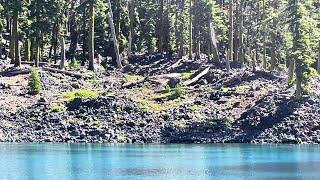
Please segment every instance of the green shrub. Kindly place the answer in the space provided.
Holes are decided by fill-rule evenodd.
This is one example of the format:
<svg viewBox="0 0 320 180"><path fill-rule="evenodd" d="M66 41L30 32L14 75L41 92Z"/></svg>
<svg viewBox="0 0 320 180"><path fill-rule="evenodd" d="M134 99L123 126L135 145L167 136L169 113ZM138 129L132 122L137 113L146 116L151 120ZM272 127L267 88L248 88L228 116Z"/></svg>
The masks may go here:
<svg viewBox="0 0 320 180"><path fill-rule="evenodd" d="M70 68L75 69L80 68L80 64L78 62L74 57L71 61L71 63L69 65Z"/></svg>
<svg viewBox="0 0 320 180"><path fill-rule="evenodd" d="M164 90L163 93L166 94L171 92L171 89L169 85L166 85Z"/></svg>
<svg viewBox="0 0 320 180"><path fill-rule="evenodd" d="M68 99L69 101L73 101L75 99L93 99L98 97L100 95L97 92L89 90L84 89L80 89L72 92L67 92L62 94L62 97Z"/></svg>
<svg viewBox="0 0 320 180"><path fill-rule="evenodd" d="M186 93L184 89L183 90L183 86L182 88L179 84L174 90L174 92L172 96L175 98L179 98L184 96Z"/></svg>
<svg viewBox="0 0 320 180"><path fill-rule="evenodd" d="M28 85L29 87L29 93L32 94L36 94L40 93L40 92L42 89L41 79L39 73L36 69L32 69L31 74Z"/></svg>

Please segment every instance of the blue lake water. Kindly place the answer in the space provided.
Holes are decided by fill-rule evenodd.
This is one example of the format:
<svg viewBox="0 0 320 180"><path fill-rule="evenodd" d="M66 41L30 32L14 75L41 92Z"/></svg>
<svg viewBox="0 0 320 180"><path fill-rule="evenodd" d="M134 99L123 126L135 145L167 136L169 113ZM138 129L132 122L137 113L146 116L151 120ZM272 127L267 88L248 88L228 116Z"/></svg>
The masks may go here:
<svg viewBox="0 0 320 180"><path fill-rule="evenodd" d="M163 179L167 180L182 179L263 179L320 179L320 146L310 145L196 145L124 145L74 144L0 144L0 179L33 179L38 180L56 179L60 180L67 179L83 180L114 179Z"/></svg>

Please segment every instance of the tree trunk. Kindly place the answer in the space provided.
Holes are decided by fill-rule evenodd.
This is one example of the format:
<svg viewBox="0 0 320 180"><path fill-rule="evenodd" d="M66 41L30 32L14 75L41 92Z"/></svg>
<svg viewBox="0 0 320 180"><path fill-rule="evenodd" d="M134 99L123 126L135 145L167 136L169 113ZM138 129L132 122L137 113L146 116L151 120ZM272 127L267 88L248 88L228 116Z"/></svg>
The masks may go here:
<svg viewBox="0 0 320 180"><path fill-rule="evenodd" d="M273 18L273 22L272 22L274 30L273 31L272 33L271 31L271 43L272 41L271 48L271 58L270 69L271 71L275 70L277 62L276 61L276 46L275 48L276 42L276 32L274 32L276 27L277 23L275 18Z"/></svg>
<svg viewBox="0 0 320 180"><path fill-rule="evenodd" d="M183 17L185 5L185 0L182 0L180 10L181 8L180 15L180 22L179 37L179 58L181 59L183 56L183 47L184 43L183 39L184 40L183 36L184 32L183 29L184 31L184 26Z"/></svg>
<svg viewBox="0 0 320 180"><path fill-rule="evenodd" d="M12 32L13 36L14 46L14 65L15 67L19 67L21 66L20 49L19 45L18 28L18 12L14 12L13 19L13 25L12 29L13 33Z"/></svg>
<svg viewBox="0 0 320 180"><path fill-rule="evenodd" d="M320 73L320 41L319 39L318 46L319 46L318 49L318 56L317 69L319 75Z"/></svg>
<svg viewBox="0 0 320 180"><path fill-rule="evenodd" d="M82 25L83 36L82 41L82 54L83 52L82 57L81 66L85 66L86 59L87 41L86 24L86 9L84 5L83 9L84 8L83 10Z"/></svg>
<svg viewBox="0 0 320 180"><path fill-rule="evenodd" d="M230 6L229 9L229 47L228 58L226 60L227 71L229 74L230 70L230 61L234 60L233 59L233 0L231 0L229 6Z"/></svg>
<svg viewBox="0 0 320 180"><path fill-rule="evenodd" d="M193 30L192 15L192 0L190 0L189 5L189 59L192 59L193 49Z"/></svg>
<svg viewBox="0 0 320 180"><path fill-rule="evenodd" d="M132 46L134 26L134 0L133 0L129 2L129 13L130 25L129 29L128 48L128 52L127 54L129 58L131 57L132 53Z"/></svg>
<svg viewBox="0 0 320 180"><path fill-rule="evenodd" d="M164 0L160 0L160 7L159 18L160 18L158 26L159 30L158 39L158 49L159 53L162 53L163 51L163 40L164 42L163 34L164 18Z"/></svg>
<svg viewBox="0 0 320 180"><path fill-rule="evenodd" d="M60 37L61 51L61 60L59 68L62 69L66 68L65 67L65 58L66 60L65 53L65 40L63 36Z"/></svg>
<svg viewBox="0 0 320 180"><path fill-rule="evenodd" d="M234 47L234 59L232 60L236 61L239 61L239 39L240 33L239 33L240 17L240 9L239 7L240 5L238 0L236 0L235 15L234 20L235 18L234 29L234 43L233 41Z"/></svg>
<svg viewBox="0 0 320 180"><path fill-rule="evenodd" d="M244 66L245 55L244 48L244 21L243 6L244 0L241 0L240 5L240 9L239 11L240 15L239 19L240 23L239 28L239 59L242 67L243 66Z"/></svg>
<svg viewBox="0 0 320 180"><path fill-rule="evenodd" d="M265 69L267 69L267 65L266 52L266 22L263 22L263 67ZM262 21L264 21L266 18L266 9L265 0L261 1L263 2L263 16Z"/></svg>
<svg viewBox="0 0 320 180"><path fill-rule="evenodd" d="M0 59L2 59L3 51L3 46L2 39L3 41L2 33L0 33ZM2 32L2 29L0 29L0 32Z"/></svg>
<svg viewBox="0 0 320 180"><path fill-rule="evenodd" d="M78 38L79 34L78 31L78 27L75 16L75 12L74 12L71 14L70 27L70 41L71 39L69 50L70 59L71 59L75 58L75 54L77 49L78 42ZM76 2L73 2L71 6L72 6L71 9L72 11L75 11L74 7L74 3Z"/></svg>
<svg viewBox="0 0 320 180"><path fill-rule="evenodd" d="M31 61L30 54L31 56L30 51L30 40L31 39L27 38L25 40L25 61L30 62Z"/></svg>
<svg viewBox="0 0 320 180"><path fill-rule="evenodd" d="M35 62L34 66L37 67L39 67L40 55L40 47L39 38L35 38Z"/></svg>
<svg viewBox="0 0 320 180"><path fill-rule="evenodd" d="M10 39L9 50L10 48L9 52L9 56L11 60L11 64L14 64L15 56L15 51L14 53L15 47L15 39L13 31L13 22L11 18L10 23Z"/></svg>
<svg viewBox="0 0 320 180"><path fill-rule="evenodd" d="M90 1L89 12L89 37L88 41L89 59L89 65L88 69L92 71L96 70L94 68L94 17L94 1Z"/></svg>
<svg viewBox="0 0 320 180"><path fill-rule="evenodd" d="M292 83L292 82L294 78L294 74L295 64L295 60L291 58L290 59L290 63L288 73L288 82L291 83Z"/></svg>
<svg viewBox="0 0 320 180"><path fill-rule="evenodd" d="M110 0L107 0L109 8L109 16L108 14L109 21L109 25L111 29L111 32L113 40L114 48L116 56L116 61L118 68L122 68L121 60L120 56L118 43L116 35L115 28L113 21L113 14L111 6L111 4Z"/></svg>
<svg viewBox="0 0 320 180"><path fill-rule="evenodd" d="M296 74L296 98L300 99L302 96L302 77L300 75Z"/></svg>

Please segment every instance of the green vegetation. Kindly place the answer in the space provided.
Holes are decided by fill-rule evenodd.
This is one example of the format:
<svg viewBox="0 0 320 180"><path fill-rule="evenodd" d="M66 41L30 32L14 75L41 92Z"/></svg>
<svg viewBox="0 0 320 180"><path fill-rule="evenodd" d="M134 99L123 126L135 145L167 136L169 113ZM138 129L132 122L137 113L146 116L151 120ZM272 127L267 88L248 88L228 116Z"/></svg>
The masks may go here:
<svg viewBox="0 0 320 180"><path fill-rule="evenodd" d="M74 91L70 92L66 92L61 95L61 97L66 98L68 101L72 101L76 99L94 99L98 97L100 95L97 92L85 89L81 89Z"/></svg>
<svg viewBox="0 0 320 180"><path fill-rule="evenodd" d="M178 85L174 90L173 94L172 95L173 98L180 98L186 95L186 93L183 87L182 87Z"/></svg>
<svg viewBox="0 0 320 180"><path fill-rule="evenodd" d="M174 124L179 127L184 128L186 127L186 122L183 120L177 120L173 121Z"/></svg>
<svg viewBox="0 0 320 180"><path fill-rule="evenodd" d="M127 83L134 82L140 80L142 80L144 77L137 75L132 75L126 74L124 77L125 82Z"/></svg>
<svg viewBox="0 0 320 180"><path fill-rule="evenodd" d="M190 79L193 75L193 73L189 72L184 72L183 74L182 72L182 77L185 79Z"/></svg>
<svg viewBox="0 0 320 180"><path fill-rule="evenodd" d="M124 134L118 134L117 137L118 142L124 143L126 140L126 138Z"/></svg>
<svg viewBox="0 0 320 180"><path fill-rule="evenodd" d="M71 69L76 69L80 68L80 65L78 61L74 58L73 58L70 63L69 66Z"/></svg>
<svg viewBox="0 0 320 180"><path fill-rule="evenodd" d="M39 73L36 69L32 69L31 74L28 85L29 87L29 93L32 94L37 94L41 92L42 88L41 79Z"/></svg>
<svg viewBox="0 0 320 180"><path fill-rule="evenodd" d="M51 109L51 112L62 112L66 110L66 107L62 104L60 104L54 103Z"/></svg>

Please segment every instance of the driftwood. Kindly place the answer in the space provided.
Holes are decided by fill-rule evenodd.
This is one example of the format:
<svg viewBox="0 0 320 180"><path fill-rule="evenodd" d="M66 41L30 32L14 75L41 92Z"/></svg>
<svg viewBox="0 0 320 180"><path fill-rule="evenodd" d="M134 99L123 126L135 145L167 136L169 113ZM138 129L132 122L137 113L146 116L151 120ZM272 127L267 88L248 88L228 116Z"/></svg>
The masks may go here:
<svg viewBox="0 0 320 180"><path fill-rule="evenodd" d="M202 77L209 73L210 67L208 67L205 69L196 76L193 78L182 83L184 86L188 86L193 84L200 80Z"/></svg>
<svg viewBox="0 0 320 180"><path fill-rule="evenodd" d="M1 72L0 73L1 76L5 76L9 77L18 75L23 74L29 74L31 71L31 69L16 69L18 70L13 70Z"/></svg>
<svg viewBox="0 0 320 180"><path fill-rule="evenodd" d="M46 71L61 73L67 75L78 78L82 78L82 75L81 74L68 71L64 70L57 69L55 68L43 67L42 69Z"/></svg>

